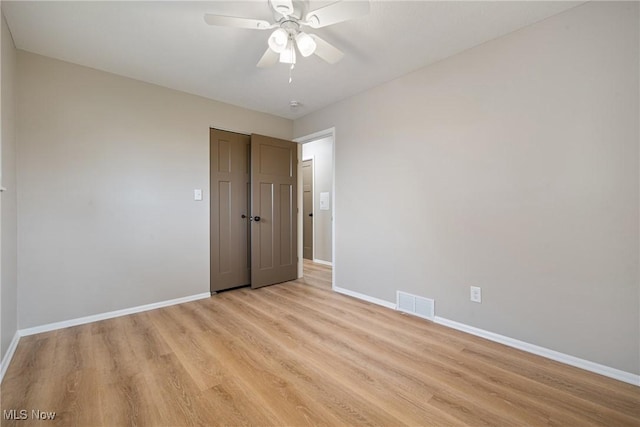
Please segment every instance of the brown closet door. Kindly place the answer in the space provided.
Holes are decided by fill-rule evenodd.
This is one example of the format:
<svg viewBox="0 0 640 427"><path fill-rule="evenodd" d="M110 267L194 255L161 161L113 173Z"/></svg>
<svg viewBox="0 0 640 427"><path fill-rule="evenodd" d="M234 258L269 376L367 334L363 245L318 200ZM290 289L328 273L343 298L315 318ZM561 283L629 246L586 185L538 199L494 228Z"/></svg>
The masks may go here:
<svg viewBox="0 0 640 427"><path fill-rule="evenodd" d="M211 291L213 292L250 284L250 242L248 210L249 203L250 153L250 136L214 129L210 129L210 217Z"/></svg>
<svg viewBox="0 0 640 427"><path fill-rule="evenodd" d="M251 287L255 288L296 279L297 275L297 143L259 135L251 134L251 213L252 217L251 230Z"/></svg>

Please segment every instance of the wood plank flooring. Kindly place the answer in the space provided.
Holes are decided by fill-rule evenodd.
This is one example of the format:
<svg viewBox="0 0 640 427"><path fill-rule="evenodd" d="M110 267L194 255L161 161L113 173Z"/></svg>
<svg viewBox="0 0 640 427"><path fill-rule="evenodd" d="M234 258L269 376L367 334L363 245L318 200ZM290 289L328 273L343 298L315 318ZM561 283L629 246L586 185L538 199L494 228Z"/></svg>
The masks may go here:
<svg viewBox="0 0 640 427"><path fill-rule="evenodd" d="M640 388L609 379L332 292L330 268L305 261L305 278L296 281L255 290L245 288L227 292L199 301L23 338L2 384L2 410L36 410L57 412L53 422L2 420L2 425L126 426L241 425L269 426L418 425L487 425L640 426Z"/></svg>

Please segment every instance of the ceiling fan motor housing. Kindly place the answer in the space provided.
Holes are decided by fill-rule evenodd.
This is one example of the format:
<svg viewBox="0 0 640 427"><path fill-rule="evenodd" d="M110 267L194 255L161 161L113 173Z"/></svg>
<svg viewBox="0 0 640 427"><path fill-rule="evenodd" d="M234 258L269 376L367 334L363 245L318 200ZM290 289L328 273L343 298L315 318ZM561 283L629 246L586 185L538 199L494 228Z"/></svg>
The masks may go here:
<svg viewBox="0 0 640 427"><path fill-rule="evenodd" d="M291 35L295 36L300 30L300 24L295 20L289 19L281 21L280 24L280 28L284 29L289 35Z"/></svg>

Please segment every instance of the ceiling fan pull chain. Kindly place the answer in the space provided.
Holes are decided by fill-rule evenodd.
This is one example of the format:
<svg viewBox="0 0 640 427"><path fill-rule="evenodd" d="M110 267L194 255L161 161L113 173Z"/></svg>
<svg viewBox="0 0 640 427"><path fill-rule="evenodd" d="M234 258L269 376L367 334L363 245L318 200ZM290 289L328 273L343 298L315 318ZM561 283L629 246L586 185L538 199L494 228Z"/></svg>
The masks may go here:
<svg viewBox="0 0 640 427"><path fill-rule="evenodd" d="M295 64L291 64L289 74L289 83L292 83L292 75Z"/></svg>

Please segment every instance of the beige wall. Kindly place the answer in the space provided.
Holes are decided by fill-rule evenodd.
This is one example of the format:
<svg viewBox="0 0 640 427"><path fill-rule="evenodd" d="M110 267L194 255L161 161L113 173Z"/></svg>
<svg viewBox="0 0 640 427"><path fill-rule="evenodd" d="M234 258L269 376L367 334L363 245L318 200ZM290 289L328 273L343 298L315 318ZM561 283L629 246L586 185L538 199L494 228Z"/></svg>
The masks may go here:
<svg viewBox="0 0 640 427"><path fill-rule="evenodd" d="M439 316L636 374L640 373L639 258L639 16L637 3L591 2L398 79L300 119L294 122L294 137L336 126L336 286L394 302L396 289L435 299ZM469 285L482 286L483 304L469 302Z"/></svg>
<svg viewBox="0 0 640 427"><path fill-rule="evenodd" d="M202 293L209 291L209 126L247 133L253 132L291 139L292 121L209 100L87 68L19 51L17 105L19 209L19 327L24 328ZM205 201L193 201L193 191L196 187L204 190Z"/></svg>
<svg viewBox="0 0 640 427"><path fill-rule="evenodd" d="M330 203L329 210L320 210L320 192L328 192L332 198L333 188L333 137L326 137L319 140L306 143L302 145L302 160L314 159L314 186L313 190L314 208L314 259L328 262L332 262L332 202Z"/></svg>
<svg viewBox="0 0 640 427"><path fill-rule="evenodd" d="M2 127L0 145L1 167L1 186L7 189L1 193L0 199L1 209L0 250L1 254L0 267L0 359L3 358L17 330L17 220L16 187L16 162L14 85L15 81L16 51L7 25L4 16L0 14L1 22L1 119Z"/></svg>

